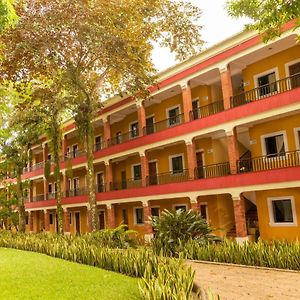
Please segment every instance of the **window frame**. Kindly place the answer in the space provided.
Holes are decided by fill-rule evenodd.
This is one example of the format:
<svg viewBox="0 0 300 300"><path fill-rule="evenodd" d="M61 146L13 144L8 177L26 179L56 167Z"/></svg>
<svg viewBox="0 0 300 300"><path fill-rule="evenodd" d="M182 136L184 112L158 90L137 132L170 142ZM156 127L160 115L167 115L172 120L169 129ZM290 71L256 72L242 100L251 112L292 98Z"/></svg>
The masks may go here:
<svg viewBox="0 0 300 300"><path fill-rule="evenodd" d="M139 124L138 120L136 120L129 123L129 139L134 139L138 137L139 137L140 133L139 132ZM136 136L132 136L132 131L133 133L131 126L135 124L137 124L137 134Z"/></svg>
<svg viewBox="0 0 300 300"><path fill-rule="evenodd" d="M142 179L142 168L141 163L136 163L138 164L132 164L131 167L131 176L132 174L131 178L135 181L141 181ZM140 166L141 170L140 179L135 179L134 176L134 167L137 167L135 166Z"/></svg>
<svg viewBox="0 0 300 300"><path fill-rule="evenodd" d="M103 141L102 136L100 133L99 135L95 136L94 140L95 144L95 151L98 151L102 149L102 145ZM100 147L98 148L96 141L97 138L100 138Z"/></svg>
<svg viewBox="0 0 300 300"><path fill-rule="evenodd" d="M300 63L300 58L297 58L297 59L290 61L286 63L285 64L285 73L286 77L290 77L289 67L295 64Z"/></svg>
<svg viewBox="0 0 300 300"><path fill-rule="evenodd" d="M254 88L257 89L259 89L259 78L263 77L264 76L268 75L272 73L275 73L275 81L276 83L279 79L279 72L278 67L274 67L274 68L269 69L260 73L256 74L253 76L254 84ZM271 92L268 94L260 95L260 92L257 90L258 95L258 98L264 98L271 94L273 93ZM279 91L278 87L278 83L277 86L277 91Z"/></svg>
<svg viewBox="0 0 300 300"><path fill-rule="evenodd" d="M265 134L260 136L261 140L261 145L262 155L263 155L265 160L270 160L275 159L278 157L282 157L280 158L286 159L287 155L286 154L281 156L269 157L267 157L267 149L265 141L266 138L275 137L273 136L283 135L283 139L285 148L285 153L287 153L289 151L288 146L288 141L287 137L286 130L282 130L282 131L273 132L268 134Z"/></svg>
<svg viewBox="0 0 300 300"><path fill-rule="evenodd" d="M295 205L295 201L294 196L281 196L279 197L268 197L267 200L268 209L269 217L269 225L272 227L296 227L298 226L296 209ZM290 200L291 202L292 214L293 218L293 222L275 222L275 218L273 208L273 201L277 201L276 200L280 201L281 200Z"/></svg>
<svg viewBox="0 0 300 300"><path fill-rule="evenodd" d="M174 109L178 108L179 113L177 114L180 115L181 115L181 106L182 105L178 104L176 105L175 105L171 107L166 108L166 114L167 124L167 128L169 128L180 124L180 122L175 124L170 125L169 119L170 119L169 115L169 111L173 110Z"/></svg>
<svg viewBox="0 0 300 300"><path fill-rule="evenodd" d="M199 205L199 210L201 217L202 217L201 212L201 206L205 206L206 214L206 218L203 218L204 219L208 222L207 223L209 222L209 218L208 207L208 203L206 202L200 202Z"/></svg>
<svg viewBox="0 0 300 300"><path fill-rule="evenodd" d="M177 203L179 204L174 204L172 205L172 209L176 211L176 207L181 206L185 206L186 211L188 211L188 205L185 203Z"/></svg>
<svg viewBox="0 0 300 300"><path fill-rule="evenodd" d="M170 155L169 158L169 170L171 174L172 172L172 175L181 174L184 172L185 168L185 163L184 158L185 160L184 153L178 153L180 154ZM179 173L173 173L173 168L172 159L178 157L181 156L182 158L182 162L183 172L181 173L177 172Z"/></svg>
<svg viewBox="0 0 300 300"><path fill-rule="evenodd" d="M134 225L139 226L143 226L145 224L144 215L144 210L142 206L138 206L133 208L134 221ZM142 211L142 223L137 223L137 218L136 211L139 209L143 210Z"/></svg>
<svg viewBox="0 0 300 300"><path fill-rule="evenodd" d="M296 127L295 129L294 127L294 134L295 142L296 150L299 150L300 152L300 137L299 135L300 131L300 127Z"/></svg>

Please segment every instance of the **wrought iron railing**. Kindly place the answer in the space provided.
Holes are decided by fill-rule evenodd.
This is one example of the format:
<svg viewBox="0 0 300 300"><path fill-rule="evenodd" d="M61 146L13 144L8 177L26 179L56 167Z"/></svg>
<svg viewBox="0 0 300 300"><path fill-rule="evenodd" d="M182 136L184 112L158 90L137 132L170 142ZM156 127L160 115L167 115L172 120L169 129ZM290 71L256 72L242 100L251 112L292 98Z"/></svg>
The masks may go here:
<svg viewBox="0 0 300 300"><path fill-rule="evenodd" d="M275 154L249 158L247 159L242 159L237 161L237 172L242 173L260 171L276 169L280 168L284 168L296 166L300 166L300 151L299 150L295 151L292 151Z"/></svg>
<svg viewBox="0 0 300 300"><path fill-rule="evenodd" d="M57 197L57 192L51 192L53 193L48 193L46 194L46 198L47 200L56 199Z"/></svg>
<svg viewBox="0 0 300 300"><path fill-rule="evenodd" d="M184 170L174 171L170 172L160 173L156 175L151 175L146 178L147 185L151 185L166 184L171 183L184 182L189 180L189 174L188 169L182 169Z"/></svg>
<svg viewBox="0 0 300 300"><path fill-rule="evenodd" d="M103 184L97 185L95 187L96 193L99 193L107 191L106 190L106 186L104 182Z"/></svg>
<svg viewBox="0 0 300 300"><path fill-rule="evenodd" d="M120 134L108 140L108 146L112 146L114 145L121 144L129 140L131 140L135 138L139 137L139 133L138 129L137 129L121 134Z"/></svg>
<svg viewBox="0 0 300 300"><path fill-rule="evenodd" d="M23 170L23 174L24 173L32 172L38 169L40 169L44 167L44 163L43 161L38 163L37 163L33 165L25 167Z"/></svg>
<svg viewBox="0 0 300 300"><path fill-rule="evenodd" d="M96 143L94 145L94 150L95 152L100 150L104 148L106 148L106 142L104 141L100 141L102 142Z"/></svg>
<svg viewBox="0 0 300 300"><path fill-rule="evenodd" d="M291 76L277 81L273 82L239 94L235 95L231 98L231 107L235 107L266 98L271 96L291 90L295 88L300 87L300 73Z"/></svg>
<svg viewBox="0 0 300 300"><path fill-rule="evenodd" d="M82 187L84 188L79 188L68 190L66 192L65 191L66 197L70 197L79 196L85 195L87 194L87 190L86 187Z"/></svg>
<svg viewBox="0 0 300 300"><path fill-rule="evenodd" d="M152 134L152 133L161 131L168 128L176 126L183 123L184 119L184 114L180 114L173 117L156 122L154 124L148 125L143 128L144 135Z"/></svg>
<svg viewBox="0 0 300 300"><path fill-rule="evenodd" d="M65 154L65 160L67 159L71 159L82 156L86 155L86 151L82 150L78 150L74 151L68 152Z"/></svg>
<svg viewBox="0 0 300 300"><path fill-rule="evenodd" d="M196 179L207 178L221 177L222 176L230 175L230 167L229 162L225 162L223 163L215 164L199 167L195 168L195 177Z"/></svg>
<svg viewBox="0 0 300 300"><path fill-rule="evenodd" d="M110 183L111 190L122 190L126 189L137 188L142 186L142 180L140 179L125 179L127 180L119 181L114 181Z"/></svg>
<svg viewBox="0 0 300 300"><path fill-rule="evenodd" d="M32 202L44 201L45 200L44 195L45 194L39 194L32 197Z"/></svg>
<svg viewBox="0 0 300 300"><path fill-rule="evenodd" d="M205 106L201 106L196 109L192 110L190 113L190 120L194 120L202 118L215 114L219 112L224 111L224 102L222 101L218 101L209 104Z"/></svg>

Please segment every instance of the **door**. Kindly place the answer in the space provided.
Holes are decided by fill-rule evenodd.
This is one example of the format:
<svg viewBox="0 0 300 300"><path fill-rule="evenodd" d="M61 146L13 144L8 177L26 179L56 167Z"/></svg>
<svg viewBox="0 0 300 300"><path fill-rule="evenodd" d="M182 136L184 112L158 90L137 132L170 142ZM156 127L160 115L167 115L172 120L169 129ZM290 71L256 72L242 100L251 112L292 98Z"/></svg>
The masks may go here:
<svg viewBox="0 0 300 300"><path fill-rule="evenodd" d="M204 178L204 174L203 161L203 152L196 152L197 169L197 178Z"/></svg>
<svg viewBox="0 0 300 300"><path fill-rule="evenodd" d="M198 105L198 100L194 100L192 103L192 107L193 119L194 120L198 119L200 116L199 112L200 112Z"/></svg>
<svg viewBox="0 0 300 300"><path fill-rule="evenodd" d="M122 189L126 189L127 188L126 175L126 171L122 171L121 174L121 187Z"/></svg>
<svg viewBox="0 0 300 300"><path fill-rule="evenodd" d="M146 120L146 134L150 134L154 133L154 117L148 117Z"/></svg>
<svg viewBox="0 0 300 300"><path fill-rule="evenodd" d="M73 158L74 158L78 156L78 145L76 144L72 146L72 150Z"/></svg>
<svg viewBox="0 0 300 300"><path fill-rule="evenodd" d="M124 224L128 226L128 213L127 209L123 209L122 211L123 223Z"/></svg>
<svg viewBox="0 0 300 300"><path fill-rule="evenodd" d="M95 150L97 151L101 149L102 147L102 140L101 136L97 136L95 139Z"/></svg>
<svg viewBox="0 0 300 300"><path fill-rule="evenodd" d="M260 88L259 90L260 96L268 95L269 94L277 91L276 78L275 72L272 72L272 73L262 76L258 78L258 84Z"/></svg>
<svg viewBox="0 0 300 300"><path fill-rule="evenodd" d="M175 107L177 108L169 109L168 112L168 127L179 124L180 123L179 116L179 107Z"/></svg>
<svg viewBox="0 0 300 300"><path fill-rule="evenodd" d="M80 229L80 212L75 212L75 234L80 234L81 230Z"/></svg>
<svg viewBox="0 0 300 300"><path fill-rule="evenodd" d="M136 123L132 123L130 126L130 138L134 138L139 136L138 123L139 122L134 122Z"/></svg>
<svg viewBox="0 0 300 300"><path fill-rule="evenodd" d="M300 87L300 62L293 65L289 66L289 72L291 79L291 88L293 88Z"/></svg>
<svg viewBox="0 0 300 300"><path fill-rule="evenodd" d="M74 178L73 181L73 186L74 196L80 195L79 194L79 178Z"/></svg>
<svg viewBox="0 0 300 300"><path fill-rule="evenodd" d="M100 211L98 215L99 227L100 230L105 229L105 215L104 211Z"/></svg>
<svg viewBox="0 0 300 300"><path fill-rule="evenodd" d="M96 176L96 182L97 188L97 192L104 192L104 174L102 173L97 173Z"/></svg>
<svg viewBox="0 0 300 300"><path fill-rule="evenodd" d="M155 162L149 162L149 185L156 185L157 183L157 163Z"/></svg>

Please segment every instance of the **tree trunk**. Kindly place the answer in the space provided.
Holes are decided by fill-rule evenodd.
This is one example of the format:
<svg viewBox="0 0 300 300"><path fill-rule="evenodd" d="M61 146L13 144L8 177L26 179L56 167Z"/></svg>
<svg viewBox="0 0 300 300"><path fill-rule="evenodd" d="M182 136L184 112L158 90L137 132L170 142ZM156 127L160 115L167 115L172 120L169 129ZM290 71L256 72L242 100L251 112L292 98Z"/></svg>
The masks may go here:
<svg viewBox="0 0 300 300"><path fill-rule="evenodd" d="M95 188L94 174L93 155L93 145L94 147L93 138L93 128L91 122L88 122L87 124L85 140L86 147L87 163L87 189L89 204L88 213L89 225L92 232L95 232L98 228L97 210L97 206Z"/></svg>
<svg viewBox="0 0 300 300"><path fill-rule="evenodd" d="M59 234L63 234L64 230L63 229L63 218L62 197L61 183L60 164L60 156L59 158L61 140L60 127L60 126L58 122L58 115L54 113L53 117L52 128L52 135L51 139L52 143L52 152L54 163L54 175L56 184L57 192L56 190L57 212L58 232Z"/></svg>
<svg viewBox="0 0 300 300"><path fill-rule="evenodd" d="M24 201L23 192L23 188L21 176L21 173L18 169L17 172L17 193L18 203L19 221L19 231L21 232L25 232L26 228L26 217Z"/></svg>

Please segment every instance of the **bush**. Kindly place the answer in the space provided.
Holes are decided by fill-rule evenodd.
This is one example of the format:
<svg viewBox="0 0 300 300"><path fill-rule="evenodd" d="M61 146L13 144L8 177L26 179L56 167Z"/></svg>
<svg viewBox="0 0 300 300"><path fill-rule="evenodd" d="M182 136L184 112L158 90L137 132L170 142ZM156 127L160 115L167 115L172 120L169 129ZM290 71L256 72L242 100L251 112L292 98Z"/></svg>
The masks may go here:
<svg viewBox="0 0 300 300"><path fill-rule="evenodd" d="M182 250L182 256L188 259L200 260L216 262L239 264L264 267L285 269L300 270L300 245L298 241L294 242L282 241L275 241L269 242L260 240L255 243L244 243L241 245L235 241L225 240L221 243L212 243L203 245L199 245L197 242L190 240Z"/></svg>
<svg viewBox="0 0 300 300"><path fill-rule="evenodd" d="M198 243L204 243L214 238L211 234L212 230L207 223L205 219L201 218L200 214L196 211L191 210L187 211L180 210L172 211L164 210L160 217L152 217L152 225L156 234L152 242L152 247L155 253L162 253L167 256L171 255L172 256L177 255L181 248L190 240L194 240Z"/></svg>

